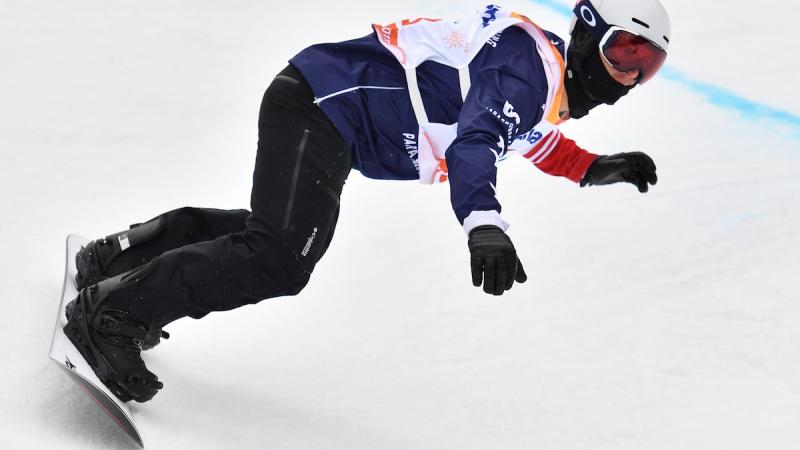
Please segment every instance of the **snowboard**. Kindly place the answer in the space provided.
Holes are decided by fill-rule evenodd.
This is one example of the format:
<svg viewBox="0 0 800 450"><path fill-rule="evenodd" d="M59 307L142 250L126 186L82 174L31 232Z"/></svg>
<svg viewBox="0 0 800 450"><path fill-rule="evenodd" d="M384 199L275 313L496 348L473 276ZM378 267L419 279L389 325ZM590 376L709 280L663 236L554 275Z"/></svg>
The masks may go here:
<svg viewBox="0 0 800 450"><path fill-rule="evenodd" d="M67 321L65 313L65 308L68 303L77 297L78 292L74 282L76 272L75 255L89 240L77 235L71 234L67 237L66 248L66 266L63 289L58 309L58 313L49 354L52 361L66 373L101 409L141 447L144 447L141 435L132 419L130 407L115 396L98 378L92 369L62 330Z"/></svg>

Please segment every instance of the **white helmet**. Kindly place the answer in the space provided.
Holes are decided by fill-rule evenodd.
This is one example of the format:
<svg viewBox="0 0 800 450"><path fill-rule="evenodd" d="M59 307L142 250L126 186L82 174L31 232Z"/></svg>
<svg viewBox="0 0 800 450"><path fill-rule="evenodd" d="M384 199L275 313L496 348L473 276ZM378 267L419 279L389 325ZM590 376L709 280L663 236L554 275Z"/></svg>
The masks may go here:
<svg viewBox="0 0 800 450"><path fill-rule="evenodd" d="M568 96L571 117L578 118L585 116L592 109L601 104L613 104L626 94L637 84L647 82L657 73L666 59L671 33L669 18L666 11L658 0L579 0L573 10L575 14L570 26L571 39L567 52L567 62L565 84ZM615 80L606 67L610 67L618 72L635 75L636 81L633 85L623 84Z"/></svg>
<svg viewBox="0 0 800 450"><path fill-rule="evenodd" d="M592 22L596 28L603 22L609 26L615 26L620 27L646 38L664 50L668 51L671 35L671 27L669 17L667 12L659 0L582 0L577 2L574 10L575 14L571 22L569 30L571 34L579 19L587 28L592 28Z"/></svg>

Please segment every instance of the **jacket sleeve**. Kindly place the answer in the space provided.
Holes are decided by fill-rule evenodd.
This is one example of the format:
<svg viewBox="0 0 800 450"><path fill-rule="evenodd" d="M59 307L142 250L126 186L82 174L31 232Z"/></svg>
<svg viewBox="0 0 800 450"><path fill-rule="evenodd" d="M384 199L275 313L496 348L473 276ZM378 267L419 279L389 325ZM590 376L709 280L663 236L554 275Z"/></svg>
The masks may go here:
<svg viewBox="0 0 800 450"><path fill-rule="evenodd" d="M529 130L542 119L547 89L540 61L533 47L515 49L521 53L512 58L505 57L503 65L495 65L472 75L472 84L459 117L457 136L445 154L448 171L452 206L457 217L467 233L477 226L491 224L506 230L509 225L500 216L501 206L496 196L497 171L496 164L506 156L509 146L523 130Z"/></svg>
<svg viewBox="0 0 800 450"><path fill-rule="evenodd" d="M586 173L588 169L598 156L579 147L574 141L566 138L557 128L553 127L550 131L542 137L534 147L523 155L527 159L544 172L551 175L565 177L578 184Z"/></svg>

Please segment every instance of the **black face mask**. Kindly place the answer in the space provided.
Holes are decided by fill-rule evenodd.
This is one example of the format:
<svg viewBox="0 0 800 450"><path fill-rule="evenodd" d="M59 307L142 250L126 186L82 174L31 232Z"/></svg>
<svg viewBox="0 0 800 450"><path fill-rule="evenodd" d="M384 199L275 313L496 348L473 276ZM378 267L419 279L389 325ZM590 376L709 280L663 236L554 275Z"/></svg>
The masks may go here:
<svg viewBox="0 0 800 450"><path fill-rule="evenodd" d="M565 83L571 118L578 119L587 115L590 110L601 104L612 105L631 90L636 85L626 86L616 81L608 72L602 62L598 49L598 43L580 24L576 24L567 52L567 61Z"/></svg>

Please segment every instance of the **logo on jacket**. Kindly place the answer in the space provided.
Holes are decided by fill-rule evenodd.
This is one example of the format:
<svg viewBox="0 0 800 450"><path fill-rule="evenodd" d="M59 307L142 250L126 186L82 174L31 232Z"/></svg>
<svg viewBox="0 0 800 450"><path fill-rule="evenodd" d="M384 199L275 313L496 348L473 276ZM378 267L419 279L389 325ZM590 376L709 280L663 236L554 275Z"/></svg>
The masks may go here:
<svg viewBox="0 0 800 450"><path fill-rule="evenodd" d="M384 44L396 46L398 43L398 27L396 23L386 26L377 25L377 24L373 26L378 36L383 42Z"/></svg>
<svg viewBox="0 0 800 450"><path fill-rule="evenodd" d="M512 142L515 133L518 128L518 125L521 120L518 114L513 111L513 107L507 101L503 109L504 116L499 112L489 107L485 107L507 130L507 136L506 138L508 142ZM513 122L508 119L516 120L517 125Z"/></svg>
<svg viewBox="0 0 800 450"><path fill-rule="evenodd" d="M518 137L517 139L525 141L530 144L534 144L540 140L544 135L540 132L533 129Z"/></svg>
<svg viewBox="0 0 800 450"><path fill-rule="evenodd" d="M488 27L489 25L497 19L496 15L500 8L499 6L493 5L488 5L482 17L483 25L484 28Z"/></svg>
<svg viewBox="0 0 800 450"><path fill-rule="evenodd" d="M497 145L498 149L497 151L492 148L488 148L495 158L495 166L498 166L499 162L505 159L508 155L506 143L502 135L499 135Z"/></svg>
<svg viewBox="0 0 800 450"><path fill-rule="evenodd" d="M406 151L418 174L420 171L418 155L419 157L419 149L417 139L415 134L411 133L403 133L403 137L404 145Z"/></svg>
<svg viewBox="0 0 800 450"><path fill-rule="evenodd" d="M464 47L466 43L466 36L457 30L453 30L447 34L442 38L444 43L450 48Z"/></svg>
<svg viewBox="0 0 800 450"><path fill-rule="evenodd" d="M506 100L503 110L504 115L509 118L514 120L517 125L520 125L521 121L521 119L519 115L514 111L514 107L507 101Z"/></svg>

